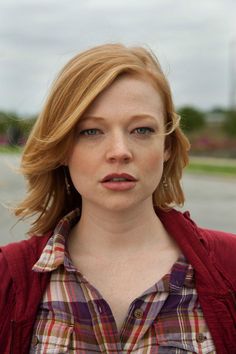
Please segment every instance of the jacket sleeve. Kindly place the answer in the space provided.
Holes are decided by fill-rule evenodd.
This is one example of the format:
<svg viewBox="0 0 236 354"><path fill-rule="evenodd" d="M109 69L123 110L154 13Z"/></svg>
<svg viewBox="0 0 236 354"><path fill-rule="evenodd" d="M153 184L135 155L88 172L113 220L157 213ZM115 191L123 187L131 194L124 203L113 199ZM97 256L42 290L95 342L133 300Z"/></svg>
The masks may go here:
<svg viewBox="0 0 236 354"><path fill-rule="evenodd" d="M1 352L7 353L10 352L11 332L11 320L14 315L15 303L15 292L13 286L13 282L10 275L7 262L0 249L0 280L1 278L0 287L0 344Z"/></svg>

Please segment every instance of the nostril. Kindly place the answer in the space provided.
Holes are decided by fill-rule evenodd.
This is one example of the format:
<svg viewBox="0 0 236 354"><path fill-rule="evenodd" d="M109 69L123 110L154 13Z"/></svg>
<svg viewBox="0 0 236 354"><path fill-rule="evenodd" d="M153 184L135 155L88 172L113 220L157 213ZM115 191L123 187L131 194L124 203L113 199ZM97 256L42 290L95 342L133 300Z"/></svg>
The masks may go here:
<svg viewBox="0 0 236 354"><path fill-rule="evenodd" d="M126 161L126 162L130 160L132 158L132 154L129 152L108 151L107 155L107 159L111 160L112 161Z"/></svg>

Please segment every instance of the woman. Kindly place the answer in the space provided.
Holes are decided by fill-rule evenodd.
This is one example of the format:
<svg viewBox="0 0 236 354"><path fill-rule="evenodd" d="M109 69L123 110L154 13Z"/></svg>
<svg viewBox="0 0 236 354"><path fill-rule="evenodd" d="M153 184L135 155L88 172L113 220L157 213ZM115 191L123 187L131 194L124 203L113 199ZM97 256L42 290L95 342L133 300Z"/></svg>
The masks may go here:
<svg viewBox="0 0 236 354"><path fill-rule="evenodd" d="M0 334L1 352L7 353L236 353L235 266L236 237L232 235L198 228L187 213L182 214L173 208L184 203L184 197L180 182L182 171L188 161L189 143L179 127L179 119L175 113L169 86L156 58L144 48L128 48L118 44L109 44L93 48L74 57L64 68L56 79L44 108L37 121L23 152L21 169L28 182L28 194L16 210L16 215L23 218L38 215L31 228L29 240L2 247L0 256L1 296L1 322Z"/></svg>

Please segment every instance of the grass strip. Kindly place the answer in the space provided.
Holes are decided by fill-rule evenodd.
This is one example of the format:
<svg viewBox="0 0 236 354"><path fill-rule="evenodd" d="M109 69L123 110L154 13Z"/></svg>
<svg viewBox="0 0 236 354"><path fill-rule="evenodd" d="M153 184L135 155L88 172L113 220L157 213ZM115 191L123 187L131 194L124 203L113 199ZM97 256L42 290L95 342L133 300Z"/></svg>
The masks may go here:
<svg viewBox="0 0 236 354"><path fill-rule="evenodd" d="M187 172L194 173L209 174L216 175L229 176L236 177L236 166L234 165L228 165L210 164L195 162L191 162L190 160L190 163L188 167L186 169Z"/></svg>
<svg viewBox="0 0 236 354"><path fill-rule="evenodd" d="M0 144L0 153L4 153L11 154L21 153L22 151L22 147L16 146L6 146L2 145L2 147Z"/></svg>

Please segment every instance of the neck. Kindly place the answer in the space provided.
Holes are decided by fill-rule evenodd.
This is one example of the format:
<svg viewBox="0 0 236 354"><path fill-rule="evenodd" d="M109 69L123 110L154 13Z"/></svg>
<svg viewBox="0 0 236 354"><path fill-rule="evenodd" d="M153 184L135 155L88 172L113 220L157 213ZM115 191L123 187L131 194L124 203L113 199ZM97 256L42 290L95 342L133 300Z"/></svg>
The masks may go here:
<svg viewBox="0 0 236 354"><path fill-rule="evenodd" d="M155 212L151 200L147 200L135 207L128 209L130 210L115 211L100 209L87 204L83 205L80 222L74 228L71 233L70 239L71 247L78 250L84 254L111 254L126 254L146 248L151 247L159 241L164 247L169 243L169 238Z"/></svg>

